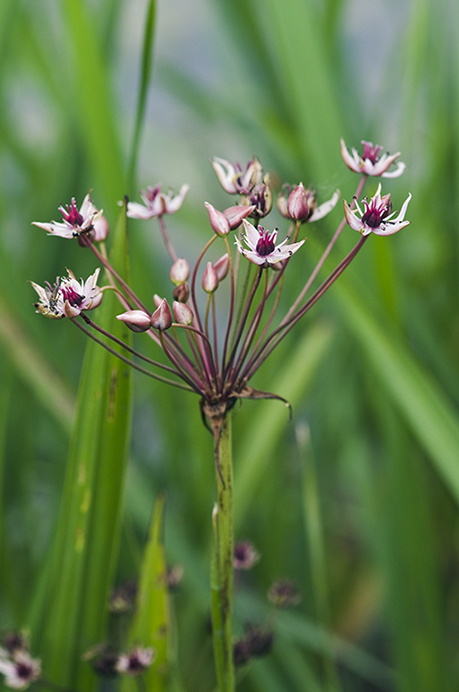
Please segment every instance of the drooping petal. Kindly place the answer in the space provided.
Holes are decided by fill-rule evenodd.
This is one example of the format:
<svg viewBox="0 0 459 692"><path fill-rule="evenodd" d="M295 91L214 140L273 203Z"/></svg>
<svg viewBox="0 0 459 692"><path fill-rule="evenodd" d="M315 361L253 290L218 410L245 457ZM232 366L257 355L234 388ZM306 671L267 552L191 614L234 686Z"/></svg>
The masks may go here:
<svg viewBox="0 0 459 692"><path fill-rule="evenodd" d="M313 222L319 220L323 218L334 209L340 197L340 190L336 190L333 194L331 198L327 201L318 206L309 218L307 222Z"/></svg>

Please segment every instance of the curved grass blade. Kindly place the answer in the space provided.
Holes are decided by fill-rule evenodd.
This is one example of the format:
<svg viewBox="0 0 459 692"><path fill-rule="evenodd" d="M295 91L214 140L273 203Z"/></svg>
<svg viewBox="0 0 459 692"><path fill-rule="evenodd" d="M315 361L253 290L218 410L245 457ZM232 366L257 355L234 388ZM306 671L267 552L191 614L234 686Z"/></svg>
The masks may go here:
<svg viewBox="0 0 459 692"><path fill-rule="evenodd" d="M63 498L55 542L48 568L47 590L41 601L40 615L32 625L43 660L45 677L55 684L74 689L90 689L94 677L88 663L81 660L82 654L102 640L108 613L108 593L112 583L113 571L117 557L122 500L131 414L131 380L129 367L91 341L87 347L78 395L77 413L70 445ZM126 217L124 208L115 235L111 256L113 265L125 275L127 266L126 239ZM99 323L125 340L131 338L113 317L116 297L109 291L98 311Z"/></svg>
<svg viewBox="0 0 459 692"><path fill-rule="evenodd" d="M149 692L165 692L170 689L171 668L170 664L171 652L171 624L167 577L167 572L163 539L163 521L165 498L163 494L157 498L151 522L148 541L141 570L139 588L136 604L136 610L129 636L129 641L131 646L153 647L156 653L154 664L142 675L142 683ZM120 689L124 692L137 689L130 680L124 678Z"/></svg>
<svg viewBox="0 0 459 692"><path fill-rule="evenodd" d="M346 318L355 336L359 340L373 371L379 379L381 385L387 392L393 405L404 418L421 445L430 457L440 476L455 499L459 504L459 469L458 465L459 445L459 416L441 389L428 373L408 350L395 331L385 330L374 318L364 304L349 287L348 283L341 279L340 290L335 293L346 313Z"/></svg>
<svg viewBox="0 0 459 692"><path fill-rule="evenodd" d="M155 0L151 0L148 4L147 15L145 23L144 38L142 54L141 79L137 105L135 125L132 147L130 154L128 170L128 188L131 192L135 183L136 167L142 127L144 121L148 90L153 66L152 61L154 42L156 4Z"/></svg>
<svg viewBox="0 0 459 692"><path fill-rule="evenodd" d="M270 462L272 449L279 439L288 420L288 414L284 413L279 403L275 401L267 401L259 404L252 417L250 429L235 451L235 460L240 459L244 462L237 466L235 476L235 533L242 526L245 515ZM279 392L294 407L304 396L318 364L325 353L333 332L325 324L317 324L309 329L297 343L279 377L270 388L273 392Z"/></svg>

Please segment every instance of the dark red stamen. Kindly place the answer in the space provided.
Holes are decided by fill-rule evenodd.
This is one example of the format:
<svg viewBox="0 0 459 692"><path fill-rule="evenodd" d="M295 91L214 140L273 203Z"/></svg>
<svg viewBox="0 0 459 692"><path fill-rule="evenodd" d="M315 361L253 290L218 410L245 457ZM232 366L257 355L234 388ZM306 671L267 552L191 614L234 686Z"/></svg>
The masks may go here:
<svg viewBox="0 0 459 692"><path fill-rule="evenodd" d="M381 146L373 145L369 142L364 142L364 149L362 158L370 160L374 165L377 161L382 148Z"/></svg>
<svg viewBox="0 0 459 692"><path fill-rule="evenodd" d="M68 302L71 306L80 306L85 297L76 292L74 288L69 286L67 287L62 287L62 292L64 300Z"/></svg>
<svg viewBox="0 0 459 692"><path fill-rule="evenodd" d="M75 199L73 197L70 205L66 205L67 214L61 206L62 215L65 221L73 226L82 226L84 219L78 210Z"/></svg>
<svg viewBox="0 0 459 692"><path fill-rule="evenodd" d="M276 232L275 231L270 234L266 231L260 226L259 226L258 230L260 235L260 239L258 241L256 247L256 252L261 256L266 256L270 254L274 251L275 247L274 240L276 236Z"/></svg>
<svg viewBox="0 0 459 692"><path fill-rule="evenodd" d="M385 219L390 213L390 204L383 203L376 205L375 201L371 200L370 205L365 199L364 202L366 209L365 213L362 216L362 221L368 226L372 228L378 228L382 224Z"/></svg>

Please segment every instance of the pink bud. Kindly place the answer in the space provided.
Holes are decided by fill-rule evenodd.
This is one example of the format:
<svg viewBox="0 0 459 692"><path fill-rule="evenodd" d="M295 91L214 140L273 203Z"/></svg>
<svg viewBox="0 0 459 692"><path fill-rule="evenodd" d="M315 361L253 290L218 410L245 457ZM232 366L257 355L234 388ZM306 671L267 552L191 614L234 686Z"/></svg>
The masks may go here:
<svg viewBox="0 0 459 692"><path fill-rule="evenodd" d="M213 267L216 273L219 281L222 281L226 276L228 272L229 266L229 257L227 253L221 257L214 263Z"/></svg>
<svg viewBox="0 0 459 692"><path fill-rule="evenodd" d="M213 266L211 262L208 262L203 274L202 281L202 287L204 291L210 294L214 292L218 287L219 282L217 273Z"/></svg>
<svg viewBox="0 0 459 692"><path fill-rule="evenodd" d="M156 309L157 308L160 306L163 299L162 297L157 294L154 294L153 298Z"/></svg>
<svg viewBox="0 0 459 692"><path fill-rule="evenodd" d="M315 193L310 190L310 188L305 189L301 182L298 186L293 189L288 198L287 205L288 214L291 219L298 221L307 221L313 212L316 206L316 200Z"/></svg>
<svg viewBox="0 0 459 692"><path fill-rule="evenodd" d="M167 299L163 299L159 306L151 316L150 321L152 327L161 331L166 330L170 328L172 324L172 314L169 306L166 300Z"/></svg>
<svg viewBox="0 0 459 692"><path fill-rule="evenodd" d="M186 282L189 276L190 272L190 268L188 263L186 259L182 258L178 258L171 267L170 274L171 281L177 286Z"/></svg>
<svg viewBox="0 0 459 692"><path fill-rule="evenodd" d="M224 214L216 209L209 203L205 201L205 205L208 211L209 215L210 224L215 233L220 236L223 236L228 234L230 230L230 224L228 220Z"/></svg>
<svg viewBox="0 0 459 692"><path fill-rule="evenodd" d="M124 313L117 316L117 319L124 322L128 328L135 332L144 332L148 330L151 326L150 320L150 316L142 310L129 310Z"/></svg>
<svg viewBox="0 0 459 692"><path fill-rule="evenodd" d="M187 325L191 325L193 321L194 317L193 313L189 307L185 304L174 300L173 305L173 312L175 320L178 324Z"/></svg>
<svg viewBox="0 0 459 692"><path fill-rule="evenodd" d="M104 241L107 237L109 233L109 226L108 222L105 217L102 215L95 221L93 231L91 232L91 236L95 242L99 242Z"/></svg>
<svg viewBox="0 0 459 692"><path fill-rule="evenodd" d="M230 225L230 229L234 230L238 228L242 222L242 220L250 215L255 209L254 205L249 206L243 205L237 205L228 208L223 211L223 213L227 219Z"/></svg>

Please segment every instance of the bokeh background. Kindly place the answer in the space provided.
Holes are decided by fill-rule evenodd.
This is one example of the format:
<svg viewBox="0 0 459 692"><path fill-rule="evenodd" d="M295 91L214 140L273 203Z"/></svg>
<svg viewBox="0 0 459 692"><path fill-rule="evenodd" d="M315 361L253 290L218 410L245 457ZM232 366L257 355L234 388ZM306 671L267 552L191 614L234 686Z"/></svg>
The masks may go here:
<svg viewBox="0 0 459 692"><path fill-rule="evenodd" d="M407 172L399 179L384 181L397 210L411 191L410 226L392 238L371 238L348 271L261 369L255 383L291 400L294 412L292 423L279 402L244 402L235 415L236 538L252 540L263 558L241 582L236 595L236 634L249 622L271 623L277 633L272 654L247 668L239 687L248 691L424 692L458 690L459 605L457 504L459 500L458 180L459 8L452 0L392 0L202 0L157 2L152 73L135 177L128 176L132 153L147 5L146 0L2 0L0 7L0 393L1 525L0 629L29 627L38 588L57 527L75 402L86 341L67 321L51 322L34 313L31 281L52 281L69 265L78 277L94 271L93 257L73 244L47 236L30 223L56 218L58 205L91 192L113 226L119 213L117 201L149 184L191 185L186 205L168 224L177 249L192 262L210 234L204 200L220 208L230 205L208 162L215 155L244 163L255 154L279 181L312 183L324 200L337 188L350 200L357 182L339 158L339 137L358 149L361 138L377 142L390 152L401 151ZM135 375L132 433L119 557L114 583L137 575L153 504L159 492L166 491L165 545L168 561L184 566L183 584L174 598L178 666L185 690L212 690L213 676L208 619L208 567L214 483L211 438L201 425L197 400ZM132 283L147 301L167 283L167 258L154 226L134 221L130 227ZM339 221L339 209L309 229L307 267L295 263L283 298L293 297ZM273 580L285 577L296 581L303 599L295 610L273 616L265 595ZM335 249L337 262L356 240L348 229Z"/></svg>

